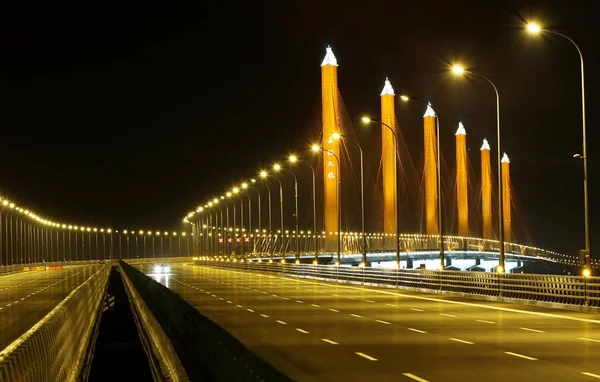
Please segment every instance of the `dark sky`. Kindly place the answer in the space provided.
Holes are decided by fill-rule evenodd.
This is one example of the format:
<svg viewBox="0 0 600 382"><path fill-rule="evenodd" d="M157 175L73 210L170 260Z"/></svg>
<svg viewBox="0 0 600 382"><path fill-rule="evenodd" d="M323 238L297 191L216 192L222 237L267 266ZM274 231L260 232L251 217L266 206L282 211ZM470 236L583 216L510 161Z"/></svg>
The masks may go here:
<svg viewBox="0 0 600 382"><path fill-rule="evenodd" d="M504 150L510 154L520 225L535 245L572 253L583 245L582 162L571 157L581 150L581 113L578 58L573 48L558 38L533 38L522 33L521 20L533 17L578 41L586 57L592 220L600 211L596 202L598 167L598 90L600 61L594 38L600 31L590 1L304 1L220 1L202 2L64 1L34 3L4 2L0 8L0 164L1 172L0 189L7 196L57 220L77 221L100 226L166 228L177 226L184 213L230 185L255 173L256 169L315 138L320 115L320 65L326 46L331 43L339 62L339 87L350 118L365 112L379 115L379 93L388 75L398 93L409 92L434 104L442 120L442 147L448 167L453 170L454 132L459 119L467 126L474 170L478 174L478 150L484 136L495 146L495 104L491 88L483 82L450 78L445 63L458 60L495 80L500 92ZM419 107L398 107L396 114L408 144L423 143Z"/></svg>

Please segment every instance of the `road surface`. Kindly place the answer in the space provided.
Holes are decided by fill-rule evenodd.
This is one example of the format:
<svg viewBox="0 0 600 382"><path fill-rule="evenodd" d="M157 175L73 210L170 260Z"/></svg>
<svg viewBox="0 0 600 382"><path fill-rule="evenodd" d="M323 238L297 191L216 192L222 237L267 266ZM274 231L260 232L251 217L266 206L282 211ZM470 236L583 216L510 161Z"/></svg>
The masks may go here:
<svg viewBox="0 0 600 382"><path fill-rule="evenodd" d="M227 330L258 355L294 380L314 380L375 381L391 380L442 381L600 381L600 319L598 315L440 296L409 291L348 285L187 264L173 264L169 276L153 274L153 264L138 264L137 268L150 275L180 295L202 313Z"/></svg>

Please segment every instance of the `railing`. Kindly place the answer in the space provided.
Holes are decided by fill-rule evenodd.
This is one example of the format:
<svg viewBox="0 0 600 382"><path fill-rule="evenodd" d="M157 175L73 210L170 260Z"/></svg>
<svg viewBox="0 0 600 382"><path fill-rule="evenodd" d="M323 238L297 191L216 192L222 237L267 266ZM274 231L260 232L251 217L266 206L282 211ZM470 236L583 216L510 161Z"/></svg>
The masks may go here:
<svg viewBox="0 0 600 382"><path fill-rule="evenodd" d="M513 299L571 305L581 307L583 311L588 306L600 307L600 277L524 274L453 271L440 271L409 269L390 269L336 266L332 265L313 265L286 263L223 261L200 261L195 263L227 268L274 273L288 276L367 285L409 289L428 292L443 293L451 292L469 295L481 295L497 297L504 300Z"/></svg>
<svg viewBox="0 0 600 382"><path fill-rule="evenodd" d="M50 312L27 332L11 344L0 353L0 381L72 381L76 380L83 363L86 349L92 332L93 325L98 316L107 285L110 266L104 266L76 288Z"/></svg>

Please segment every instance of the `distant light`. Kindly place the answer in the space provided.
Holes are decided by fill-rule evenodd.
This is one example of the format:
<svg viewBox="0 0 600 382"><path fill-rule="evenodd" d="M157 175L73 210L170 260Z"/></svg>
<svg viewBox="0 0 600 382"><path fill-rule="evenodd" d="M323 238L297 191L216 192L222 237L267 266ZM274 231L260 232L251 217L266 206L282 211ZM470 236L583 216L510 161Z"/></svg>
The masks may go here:
<svg viewBox="0 0 600 382"><path fill-rule="evenodd" d="M297 156L293 155L290 155L288 158L289 162L293 163L297 162L298 159Z"/></svg>
<svg viewBox="0 0 600 382"><path fill-rule="evenodd" d="M277 163L276 162L273 166L273 168L275 171L279 171L281 170L281 166Z"/></svg>
<svg viewBox="0 0 600 382"><path fill-rule="evenodd" d="M591 274L591 272L589 268L584 268L582 273L584 277L589 277Z"/></svg>
<svg viewBox="0 0 600 382"><path fill-rule="evenodd" d="M361 119L362 123L367 124L371 123L373 121L368 117L365 116L361 117Z"/></svg>
<svg viewBox="0 0 600 382"><path fill-rule="evenodd" d="M311 146L311 150L314 152L317 152L321 150L321 147L318 145L314 144Z"/></svg>
<svg viewBox="0 0 600 382"><path fill-rule="evenodd" d="M542 29L540 25L534 22L531 22L527 24L527 31L532 34L536 34L540 33Z"/></svg>
<svg viewBox="0 0 600 382"><path fill-rule="evenodd" d="M263 170L264 171L260 171L259 175L263 178L266 178L268 174L267 172Z"/></svg>
<svg viewBox="0 0 600 382"><path fill-rule="evenodd" d="M452 72L455 74L459 75L463 75L465 71L464 67L463 67L459 65L453 65L452 68Z"/></svg>
<svg viewBox="0 0 600 382"><path fill-rule="evenodd" d="M504 268L502 266L498 266L496 269L497 273L504 273Z"/></svg>
<svg viewBox="0 0 600 382"><path fill-rule="evenodd" d="M336 132L332 134L332 137L337 140L341 139L341 137L342 137L340 133L339 133Z"/></svg>
<svg viewBox="0 0 600 382"><path fill-rule="evenodd" d="M406 95L401 95L400 97L402 101L406 102L410 100L410 97Z"/></svg>

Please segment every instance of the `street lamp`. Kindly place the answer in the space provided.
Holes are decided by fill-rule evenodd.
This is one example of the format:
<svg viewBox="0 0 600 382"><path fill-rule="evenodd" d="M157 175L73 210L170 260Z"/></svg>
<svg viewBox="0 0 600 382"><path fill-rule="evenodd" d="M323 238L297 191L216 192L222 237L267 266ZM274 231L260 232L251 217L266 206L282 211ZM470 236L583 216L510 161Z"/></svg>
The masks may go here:
<svg viewBox="0 0 600 382"><path fill-rule="evenodd" d="M462 65L454 65L450 68L456 76L472 75L480 77L487 81L493 88L496 96L496 108L497 130L497 157L498 179L498 199L499 243L499 265L496 270L500 273L504 272L505 266L504 230L503 201L502 176L501 155L501 134L499 96L498 90L495 84L485 75L467 70Z"/></svg>
<svg viewBox="0 0 600 382"><path fill-rule="evenodd" d="M306 162L300 162L304 163L310 167L312 174L312 192L313 214L313 229L314 237L315 253L315 257L314 262L317 263L318 261L318 238L317 231L316 208L316 176L314 167L310 163ZM290 163L295 164L293 163L298 163L298 158L292 154L288 159Z"/></svg>
<svg viewBox="0 0 600 382"><path fill-rule="evenodd" d="M550 29L547 29L534 22L530 22L526 24L526 26L528 32L535 35L547 33L562 37L569 41L576 49L580 58L581 76L581 92L582 114L582 141L583 151L581 155L577 154L576 157L583 160L584 182L584 218L585 240L585 252L589 255L591 251L589 216L588 187L587 154L587 137L586 120L585 97L585 87L584 64L583 56L580 48L571 38L563 34Z"/></svg>
<svg viewBox="0 0 600 382"><path fill-rule="evenodd" d="M402 95L400 97L402 101L406 102L413 101L424 105L432 110L436 118L436 133L437 137L436 141L437 149L437 171L436 176L437 174L438 214L439 247L440 251L439 255L440 261L440 269L444 271L445 265L444 238L443 234L444 230L444 224L443 213L442 198L441 175L441 153L440 142L439 115L430 104L412 96Z"/></svg>
<svg viewBox="0 0 600 382"><path fill-rule="evenodd" d="M272 239L272 210L271 195L271 191L270 187L266 181L268 177L268 173L266 171L262 170L261 170L259 174L261 178L265 180L265 183L264 183L267 188L268 192L268 207L269 229L269 243L271 243ZM274 250L274 244L272 245L272 249L273 250L269 251L270 257L271 262L272 262Z"/></svg>
<svg viewBox="0 0 600 382"><path fill-rule="evenodd" d="M317 152L326 152L331 155L336 159L338 167L338 182L337 186L338 218L337 246L337 265L339 266L341 263L341 225L342 221L341 192L341 164L338 156L331 150L327 150L316 144L311 145L311 150L316 153Z"/></svg>
<svg viewBox="0 0 600 382"><path fill-rule="evenodd" d="M278 177L272 176L273 178L277 180L279 184L280 196L280 216L281 230L282 260L285 260L285 248L283 244L284 243L283 239L285 230L284 229L284 211L283 196L283 192L282 183ZM276 173L277 172L281 170L281 166L277 163L273 164L273 169Z"/></svg>
<svg viewBox="0 0 600 382"><path fill-rule="evenodd" d="M295 242L296 252L295 261L299 261L300 257L299 242L299 218L298 213L299 215L298 208L298 182L297 178L295 174L291 169L287 169L292 175L294 179L295 204ZM294 163L297 161L297 157L293 155L288 157L288 162ZM280 166L279 170L275 171L283 171L283 168Z"/></svg>
<svg viewBox="0 0 600 382"><path fill-rule="evenodd" d="M383 122L373 120L368 117L364 116L361 120L363 124L378 124L390 130L392 136L394 140L394 153L395 157L394 166L394 176L396 180L396 202L396 257L397 268L400 268L400 240L399 242L400 234L400 213L397 181L398 183L398 146L396 134L393 128L387 124Z"/></svg>
<svg viewBox="0 0 600 382"><path fill-rule="evenodd" d="M366 266L367 262L367 251L365 229L365 210L364 187L364 157L362 148L360 144L357 140L353 139L339 133L334 133L333 138L337 140L344 139L353 142L359 148L360 154L360 173L361 191L360 189L361 197L361 219L362 241L362 267Z"/></svg>

